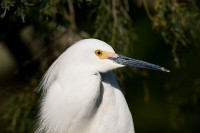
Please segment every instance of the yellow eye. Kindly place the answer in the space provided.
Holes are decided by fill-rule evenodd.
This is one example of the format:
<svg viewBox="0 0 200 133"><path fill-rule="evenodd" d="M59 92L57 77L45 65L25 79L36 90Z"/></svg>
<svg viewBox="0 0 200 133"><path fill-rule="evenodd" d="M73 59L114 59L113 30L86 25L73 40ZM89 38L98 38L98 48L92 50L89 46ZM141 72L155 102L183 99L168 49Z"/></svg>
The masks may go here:
<svg viewBox="0 0 200 133"><path fill-rule="evenodd" d="M101 57L102 55L102 51L100 50L96 50L95 53L97 56Z"/></svg>

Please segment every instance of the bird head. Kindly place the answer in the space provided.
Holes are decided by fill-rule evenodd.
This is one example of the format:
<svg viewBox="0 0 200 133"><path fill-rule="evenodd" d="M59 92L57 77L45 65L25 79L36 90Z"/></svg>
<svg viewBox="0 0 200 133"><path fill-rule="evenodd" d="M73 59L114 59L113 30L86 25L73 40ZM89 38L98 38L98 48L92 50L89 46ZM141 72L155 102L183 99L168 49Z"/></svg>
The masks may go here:
<svg viewBox="0 0 200 133"><path fill-rule="evenodd" d="M146 62L134 59L120 55L116 53L115 52L111 46L104 42L96 39L85 39L80 41L79 41L66 50L66 57L70 59L72 61L70 61L73 66L78 66L90 68L99 72L105 72L121 67L127 66L131 66L140 68L144 68L148 69L157 70L168 72L170 71L168 70L163 67Z"/></svg>

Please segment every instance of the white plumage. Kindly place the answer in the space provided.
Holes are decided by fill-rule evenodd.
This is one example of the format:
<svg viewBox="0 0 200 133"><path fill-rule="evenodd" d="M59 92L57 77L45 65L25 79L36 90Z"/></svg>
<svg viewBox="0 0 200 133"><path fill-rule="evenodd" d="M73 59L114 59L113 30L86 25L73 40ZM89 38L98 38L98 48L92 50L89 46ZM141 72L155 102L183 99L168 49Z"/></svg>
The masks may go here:
<svg viewBox="0 0 200 133"><path fill-rule="evenodd" d="M127 105L126 101L114 76L111 71L112 70L125 65L134 65L134 62L128 58L115 54L114 49L104 42L96 39L86 39L78 42L69 48L53 63L44 76L39 87L43 92L43 97L41 103L41 107L39 115L38 127L36 133L111 133L134 133L134 128L131 114ZM138 62L136 62L137 68L138 66Z"/></svg>

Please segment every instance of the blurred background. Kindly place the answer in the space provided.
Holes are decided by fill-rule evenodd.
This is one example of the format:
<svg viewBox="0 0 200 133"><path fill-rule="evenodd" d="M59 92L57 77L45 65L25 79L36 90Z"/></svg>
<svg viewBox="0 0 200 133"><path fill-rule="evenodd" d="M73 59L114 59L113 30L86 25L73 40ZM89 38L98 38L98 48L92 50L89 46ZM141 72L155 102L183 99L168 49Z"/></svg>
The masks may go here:
<svg viewBox="0 0 200 133"><path fill-rule="evenodd" d="M136 133L153 133L157 132L162 133L200 133L200 27L200 1L196 0L16 0L1 0L0 15L0 133L32 133L37 115L40 93L34 92L42 76L55 59L65 50L76 41L86 38L98 38L112 45L117 53L138 59L154 63L165 67L171 71L170 73L159 72L133 68L127 68L115 70L115 73L127 101L133 117Z"/></svg>

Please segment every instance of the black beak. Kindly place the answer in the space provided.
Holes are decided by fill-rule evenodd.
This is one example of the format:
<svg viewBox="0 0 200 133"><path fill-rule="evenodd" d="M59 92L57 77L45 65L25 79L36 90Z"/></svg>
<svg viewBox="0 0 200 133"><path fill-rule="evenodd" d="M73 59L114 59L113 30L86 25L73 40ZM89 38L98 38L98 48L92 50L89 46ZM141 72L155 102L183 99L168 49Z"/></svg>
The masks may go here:
<svg viewBox="0 0 200 133"><path fill-rule="evenodd" d="M154 64L139 60L134 59L120 55L117 56L119 57L109 57L108 59L112 60L122 65L131 66L139 68L141 68L155 70L167 72L171 72L165 68Z"/></svg>

